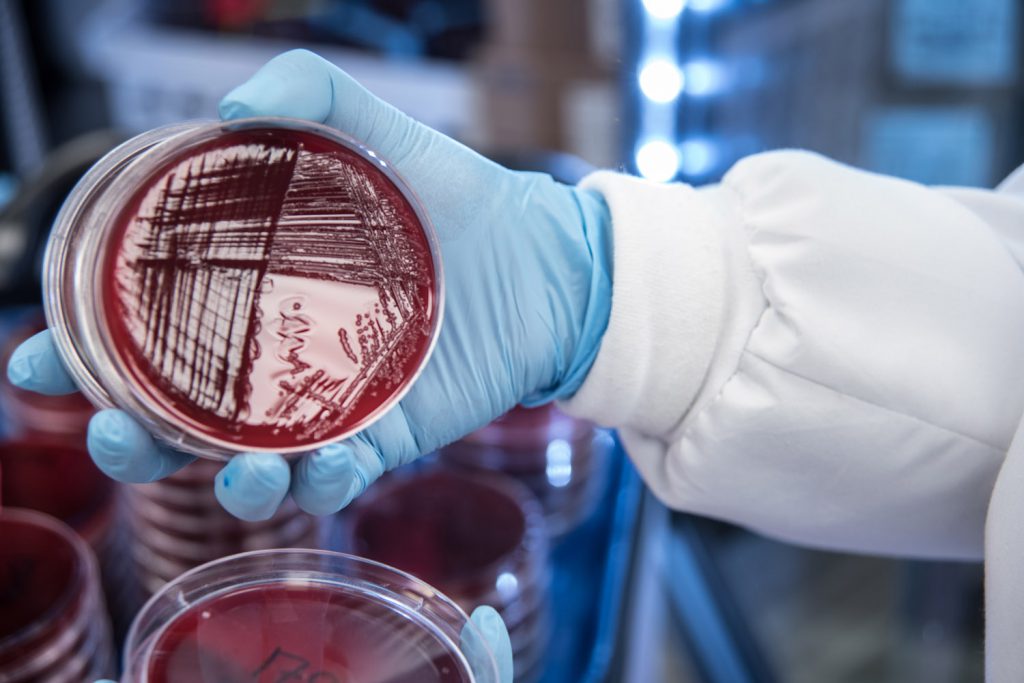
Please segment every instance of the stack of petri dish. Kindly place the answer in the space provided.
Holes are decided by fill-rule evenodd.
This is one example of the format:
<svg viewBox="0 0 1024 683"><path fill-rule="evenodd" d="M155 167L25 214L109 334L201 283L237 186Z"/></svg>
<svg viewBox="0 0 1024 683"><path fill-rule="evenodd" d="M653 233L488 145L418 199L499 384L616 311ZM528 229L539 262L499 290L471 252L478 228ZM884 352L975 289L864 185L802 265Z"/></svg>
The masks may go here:
<svg viewBox="0 0 1024 683"><path fill-rule="evenodd" d="M124 519L121 486L101 473L95 466L84 448L84 436L79 444L68 441L43 439L37 435L30 439L0 442L0 500L6 505L34 510L54 516L70 526L91 548L98 560L103 589L116 635L123 636L135 612L141 605L141 596L132 565L124 560L130 554L131 540L130 530Z"/></svg>
<svg viewBox="0 0 1024 683"><path fill-rule="evenodd" d="M191 571L164 587L140 612L126 642L123 683L172 683L178 681L213 683L235 681L325 683L499 683L495 658L471 621L453 602L416 578L377 563L337 553L281 550L246 553L218 561Z"/></svg>
<svg viewBox="0 0 1024 683"><path fill-rule="evenodd" d="M505 620L512 641L516 683L536 682L543 671L546 644L550 635L550 572L547 561L547 541L542 511L533 495L518 482L499 475L436 467L386 475L342 513L339 519L338 542L345 551L399 568L437 587L468 612L483 604L493 606Z"/></svg>
<svg viewBox="0 0 1024 683"><path fill-rule="evenodd" d="M0 490L4 504L40 511L58 518L73 528L90 545L98 559L103 588L116 639L124 636L132 618L141 604L141 596L131 563L124 561L131 544L130 531L124 517L120 485L102 474L92 461L85 448L88 423L96 409L79 393L49 397L12 386L3 372L0 376L0 413L5 440L0 441L0 464L4 477ZM42 312L27 313L21 324L13 328L3 345L0 366L5 367L12 351L21 343L46 327Z"/></svg>
<svg viewBox="0 0 1024 683"><path fill-rule="evenodd" d="M129 517L134 528L135 541L132 551L141 584L146 594L153 594L166 583L193 568L216 559L247 551L280 548L315 548L320 543L318 518L301 511L290 499L286 500L271 519L261 522L244 522L232 516L221 507L214 495L214 478L223 464L215 461L199 459L172 475L157 482L130 486L126 498Z"/></svg>
<svg viewBox="0 0 1024 683"><path fill-rule="evenodd" d="M567 416L550 404L537 408L517 407L499 419L459 441L440 450L440 458L447 463L464 468L495 471L513 477L528 487L542 504L547 521L548 532L554 538L562 536L574 529L592 513L605 483L614 444L610 435L590 423Z"/></svg>
<svg viewBox="0 0 1024 683"><path fill-rule="evenodd" d="M96 560L90 548L72 529L50 516L34 511L5 507L0 513L0 669L0 679L6 683L85 682L112 675L115 664Z"/></svg>

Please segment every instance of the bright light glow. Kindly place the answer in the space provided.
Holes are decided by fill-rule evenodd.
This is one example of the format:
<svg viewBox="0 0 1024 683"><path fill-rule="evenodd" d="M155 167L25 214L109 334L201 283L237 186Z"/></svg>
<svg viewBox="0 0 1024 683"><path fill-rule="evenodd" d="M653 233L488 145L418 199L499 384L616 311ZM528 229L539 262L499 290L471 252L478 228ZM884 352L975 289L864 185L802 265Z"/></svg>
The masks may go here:
<svg viewBox="0 0 1024 683"><path fill-rule="evenodd" d="M513 597L517 591L518 587L518 580L512 573L504 572L498 576L495 585L500 595L507 598Z"/></svg>
<svg viewBox="0 0 1024 683"><path fill-rule="evenodd" d="M643 144L636 152L636 164L639 172L643 177L660 182L665 182L673 179L678 172L680 160L677 148L666 140L653 140Z"/></svg>
<svg viewBox="0 0 1024 683"><path fill-rule="evenodd" d="M555 439L548 444L546 451L546 477L551 485L559 488L567 486L572 478L572 449L570 444L562 439Z"/></svg>
<svg viewBox="0 0 1024 683"><path fill-rule="evenodd" d="M677 17L682 11L686 4L686 0L643 0L643 4L647 12L654 17L658 19L668 20Z"/></svg>
<svg viewBox="0 0 1024 683"><path fill-rule="evenodd" d="M690 95L697 96L705 96L717 93L726 88L727 76L724 68L720 62L703 59L698 59L687 63L683 68L686 92Z"/></svg>
<svg viewBox="0 0 1024 683"><path fill-rule="evenodd" d="M689 6L692 11L702 13L709 13L719 11L724 9L730 4L730 0L690 0Z"/></svg>
<svg viewBox="0 0 1024 683"><path fill-rule="evenodd" d="M639 74L639 83L641 90L646 97L655 102L666 103L673 101L679 94L683 87L684 80L682 71L673 63L664 59L654 59L644 65Z"/></svg>
<svg viewBox="0 0 1024 683"><path fill-rule="evenodd" d="M691 176L699 176L710 172L717 162L717 149L714 144L705 139L691 139L683 142L680 146L681 168L684 173Z"/></svg>

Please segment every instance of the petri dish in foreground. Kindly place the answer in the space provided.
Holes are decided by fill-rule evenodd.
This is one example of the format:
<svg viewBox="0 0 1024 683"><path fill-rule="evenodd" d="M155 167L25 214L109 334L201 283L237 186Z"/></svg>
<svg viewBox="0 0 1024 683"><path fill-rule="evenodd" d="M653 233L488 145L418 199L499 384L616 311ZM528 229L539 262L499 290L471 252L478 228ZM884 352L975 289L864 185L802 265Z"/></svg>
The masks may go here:
<svg viewBox="0 0 1024 683"><path fill-rule="evenodd" d="M419 580L384 565L351 556L323 551L271 550L238 555L211 563L184 574L155 595L139 614L126 642L124 681L153 683L293 680L314 683L498 683L495 660L469 619L455 604Z"/></svg>
<svg viewBox="0 0 1024 683"><path fill-rule="evenodd" d="M266 118L176 126L151 132L114 150L83 178L58 216L45 259L46 314L61 354L83 392L97 405L127 410L159 436L182 450L222 459L240 451L302 452L351 435L374 421L403 396L428 359L441 324L443 292L440 256L433 230L409 187L374 152L325 125L287 119Z"/></svg>

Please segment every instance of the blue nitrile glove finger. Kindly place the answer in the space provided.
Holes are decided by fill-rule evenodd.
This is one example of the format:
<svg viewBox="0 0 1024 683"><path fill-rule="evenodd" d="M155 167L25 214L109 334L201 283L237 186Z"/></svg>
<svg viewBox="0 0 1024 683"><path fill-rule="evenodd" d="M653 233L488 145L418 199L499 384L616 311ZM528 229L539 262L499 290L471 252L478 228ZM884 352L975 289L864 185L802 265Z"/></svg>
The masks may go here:
<svg viewBox="0 0 1024 683"><path fill-rule="evenodd" d="M521 402L537 404L574 394L591 366L609 318L611 283L610 217L601 196L557 183L544 174L511 172L412 119L368 92L343 72L307 50L280 55L224 98L219 109L225 119L253 116L289 116L323 122L357 138L381 155L404 178L421 200L438 233L442 253L446 292L445 317L434 355L410 392L386 417L350 442L351 476L307 460L298 464L291 491L309 510L333 509L347 502L353 490L361 490L383 472L469 433Z"/></svg>
<svg viewBox="0 0 1024 683"><path fill-rule="evenodd" d="M493 656L497 666L499 676L498 683L513 683L513 654L509 634L501 616L490 606L480 606L471 614L471 620L476 629L476 633L464 628L461 639L461 648L471 668L476 672L483 670L483 664L486 660L485 652L489 651ZM481 677L478 672L476 677Z"/></svg>
<svg viewBox="0 0 1024 683"><path fill-rule="evenodd" d="M294 466L291 481L291 493L298 505L307 512L317 515L331 514L341 509L363 490L362 477L358 470L357 456L351 443L330 445L313 454L305 456Z"/></svg>
<svg viewBox="0 0 1024 683"><path fill-rule="evenodd" d="M77 388L63 365L55 348L52 333L47 329L31 337L18 346L9 360L7 368L8 380L17 387L47 395L61 395L76 392Z"/></svg>
<svg viewBox="0 0 1024 683"><path fill-rule="evenodd" d="M218 500L228 512L246 521L262 521L270 518L288 493L291 475L288 464L281 455L266 453L251 453L234 456L215 477L215 493Z"/></svg>
<svg viewBox="0 0 1024 683"><path fill-rule="evenodd" d="M99 412L91 418L88 429L87 444L89 452L99 469L109 476L120 481L132 483L144 483L156 480L173 473L194 460L194 456L183 454L164 447L156 443L147 431L127 414L119 410L110 409Z"/></svg>
<svg viewBox="0 0 1024 683"><path fill-rule="evenodd" d="M418 457L419 450L408 424L403 405L400 405L386 414L376 423L351 439L325 448L315 454L304 456L296 465L292 480L292 496L304 510L313 514L330 514L343 508L386 471ZM383 452L391 453L391 462L384 459Z"/></svg>

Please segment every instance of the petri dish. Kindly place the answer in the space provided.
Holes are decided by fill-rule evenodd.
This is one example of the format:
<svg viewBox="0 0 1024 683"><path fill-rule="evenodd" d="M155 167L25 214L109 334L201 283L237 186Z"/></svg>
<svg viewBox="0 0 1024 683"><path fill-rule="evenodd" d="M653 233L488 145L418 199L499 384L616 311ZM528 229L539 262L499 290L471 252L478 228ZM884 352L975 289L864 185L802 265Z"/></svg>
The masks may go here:
<svg viewBox="0 0 1024 683"><path fill-rule="evenodd" d="M68 527L52 517L38 512L5 507L0 513L0 623L0 680L15 683L44 680L79 680L81 675L93 670L108 675L112 655L108 625L103 606L96 561L87 544Z"/></svg>
<svg viewBox="0 0 1024 683"><path fill-rule="evenodd" d="M126 510L134 532L135 541L130 553L144 591L151 594L182 573L205 563L242 552L268 549L316 547L319 541L320 527L318 518L301 511L292 499L286 500L270 519L258 522L245 522L229 514L218 503L213 492L213 482L220 465L210 460L198 460L159 482L129 486L125 498Z"/></svg>
<svg viewBox="0 0 1024 683"><path fill-rule="evenodd" d="M614 444L610 436L590 423L567 416L550 404L536 408L518 407L483 428L440 450L440 458L444 463L468 469L499 472L512 477L529 488L540 502L545 514L548 531L552 538L559 538L569 533L587 519L593 511L603 489Z"/></svg>
<svg viewBox="0 0 1024 683"><path fill-rule="evenodd" d="M84 439L77 444L65 439L35 436L0 442L0 500L6 505L39 511L57 518L72 528L90 547L97 558L107 611L112 618L115 635L123 635L132 615L141 603L131 563L125 561L130 554L131 541L122 505L122 486L100 472L84 449Z"/></svg>
<svg viewBox="0 0 1024 683"><path fill-rule="evenodd" d="M283 680L312 683L498 683L496 662L467 616L452 601L418 579L387 566L364 559L325 551L272 550L241 554L196 568L167 585L141 609L126 642L123 682L169 683L185 680L201 683L243 680L269 683Z"/></svg>
<svg viewBox="0 0 1024 683"><path fill-rule="evenodd" d="M530 670L539 673L550 635L550 572L547 562L547 541L543 514L535 498L523 485L503 475L437 467L385 476L340 514L340 543L344 550L402 569L438 587L468 612L483 604L494 607L506 623L512 643L517 683L533 680L524 674Z"/></svg>
<svg viewBox="0 0 1024 683"><path fill-rule="evenodd" d="M304 452L351 435L375 421L404 395L430 357L443 317L443 275L436 235L413 192L376 153L339 132L319 124L289 119L264 118L179 125L148 132L114 150L83 177L58 215L44 259L45 312L62 357L82 392L97 406L122 408L179 450L224 460L236 452Z"/></svg>

